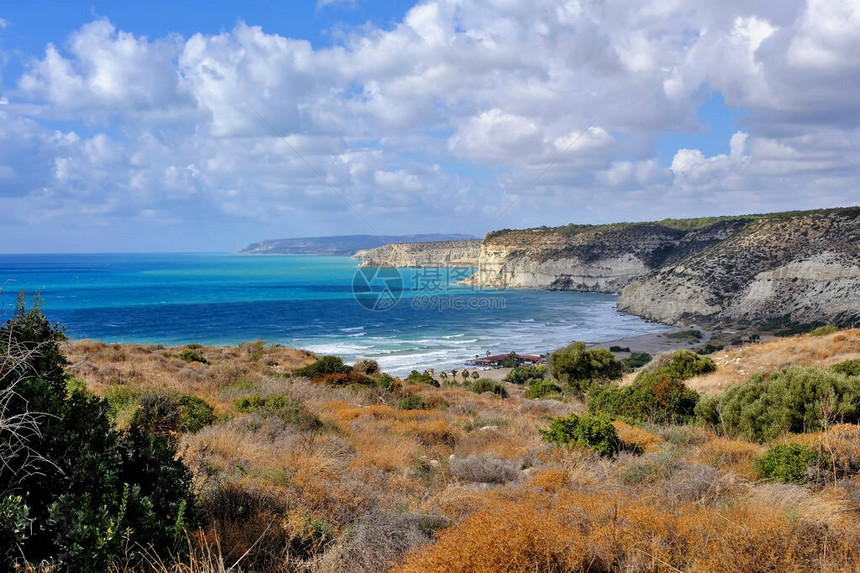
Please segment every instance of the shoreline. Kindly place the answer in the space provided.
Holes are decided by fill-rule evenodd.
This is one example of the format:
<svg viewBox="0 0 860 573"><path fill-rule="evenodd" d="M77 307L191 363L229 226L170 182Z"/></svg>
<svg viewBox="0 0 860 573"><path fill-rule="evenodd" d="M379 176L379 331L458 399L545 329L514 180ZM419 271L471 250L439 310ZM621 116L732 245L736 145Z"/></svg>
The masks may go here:
<svg viewBox="0 0 860 573"><path fill-rule="evenodd" d="M707 343L711 338L713 333L692 325L684 329L675 327L674 331L658 333L651 333L596 343L592 342L586 343L587 348L608 348L613 345L631 349L629 352L619 352L615 353L626 355L636 352L646 352L653 355L662 352L684 349L690 350ZM682 332L687 330L698 330L701 334L701 338L695 340L687 339L678 339L667 336L675 333Z"/></svg>

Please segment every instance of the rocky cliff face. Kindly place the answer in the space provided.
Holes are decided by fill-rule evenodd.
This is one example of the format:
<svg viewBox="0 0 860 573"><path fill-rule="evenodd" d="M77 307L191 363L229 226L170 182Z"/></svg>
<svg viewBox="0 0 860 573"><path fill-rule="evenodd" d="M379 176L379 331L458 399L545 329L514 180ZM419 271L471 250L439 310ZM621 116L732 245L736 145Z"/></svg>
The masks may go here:
<svg viewBox="0 0 860 573"><path fill-rule="evenodd" d="M649 273L665 264L706 248L736 232L752 219L731 219L710 224L693 232L658 223L565 227L554 229L538 229L492 233L485 238L481 246L478 271L466 282L476 286L547 288L553 290L617 292L632 281Z"/></svg>
<svg viewBox="0 0 860 573"><path fill-rule="evenodd" d="M478 267L481 240L461 240L456 241L425 242L419 243L397 243L371 249L358 251L352 258L361 260L361 266L370 267Z"/></svg>
<svg viewBox="0 0 860 573"><path fill-rule="evenodd" d="M746 226L739 232L697 253L669 263L632 283L623 290L618 302L618 309L651 319L673 323L692 320L715 323L759 325L775 319L795 323L828 323L844 325L860 321L860 207L822 211L778 214L765 216Z"/></svg>

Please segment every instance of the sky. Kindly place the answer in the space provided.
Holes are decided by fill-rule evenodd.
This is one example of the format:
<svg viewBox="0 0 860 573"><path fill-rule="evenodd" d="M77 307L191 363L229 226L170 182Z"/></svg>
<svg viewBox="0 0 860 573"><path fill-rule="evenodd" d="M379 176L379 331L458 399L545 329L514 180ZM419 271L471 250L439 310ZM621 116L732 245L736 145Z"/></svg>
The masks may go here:
<svg viewBox="0 0 860 573"><path fill-rule="evenodd" d="M103 252L234 251L261 239L347 234L468 233L479 236L492 229L740 214L860 204L860 0L593 0L543 2L439 0L414 3L396 0L245 1L0 1L0 252Z"/></svg>

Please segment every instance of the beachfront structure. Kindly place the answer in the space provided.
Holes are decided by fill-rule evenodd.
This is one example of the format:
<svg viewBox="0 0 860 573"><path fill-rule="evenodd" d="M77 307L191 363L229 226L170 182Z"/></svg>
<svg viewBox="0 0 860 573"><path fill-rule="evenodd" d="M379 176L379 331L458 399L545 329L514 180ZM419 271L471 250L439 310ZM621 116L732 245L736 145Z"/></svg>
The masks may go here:
<svg viewBox="0 0 860 573"><path fill-rule="evenodd" d="M469 366L491 368L498 368L502 367L504 362L509 362L509 358L514 357L517 366L546 364L546 356L509 353L508 354L490 355L484 357L476 356L475 360L470 361L465 364Z"/></svg>

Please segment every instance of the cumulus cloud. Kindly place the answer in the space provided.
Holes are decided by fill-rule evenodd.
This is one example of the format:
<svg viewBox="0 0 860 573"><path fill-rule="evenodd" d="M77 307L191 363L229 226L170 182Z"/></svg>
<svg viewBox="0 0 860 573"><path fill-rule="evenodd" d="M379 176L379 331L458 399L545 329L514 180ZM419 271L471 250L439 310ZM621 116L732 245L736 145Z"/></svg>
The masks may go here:
<svg viewBox="0 0 860 573"><path fill-rule="evenodd" d="M68 43L69 57L65 57L55 45L49 44L42 59L34 61L18 81L21 96L38 103L44 116L80 118L90 114L98 115L122 112L131 115L143 112L181 108L186 101L173 61L181 44L180 38L167 38L151 41L128 32L119 31L105 18L85 25L70 36Z"/></svg>
<svg viewBox="0 0 860 573"><path fill-rule="evenodd" d="M315 48L305 39L284 37L251 21L220 33L152 38L118 28L107 18L88 23L25 62L24 71L4 93L0 119L0 205L7 221L39 226L31 214L40 211L42 219L73 217L89 228L147 230L158 224L165 242L183 236L182 225L203 225L186 247L232 248L266 236L368 231L331 190L331 184L377 228L403 233L421 228L481 233L486 225L516 226L813 207L856 202L856 179L860 172L860 59L860 10L852 0L789 0L752 5L741 1L678 3L673 0L511 3L428 0L413 7L388 30L366 25L347 31L333 47ZM657 159L653 144L662 133L701 130L696 110L715 91L742 114L740 129L713 155L696 148L678 149L667 166ZM501 221L495 219L507 203L524 191L529 193ZM337 3L320 1L318 10Z"/></svg>

